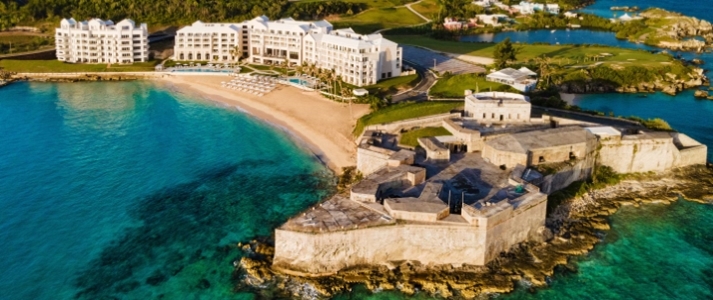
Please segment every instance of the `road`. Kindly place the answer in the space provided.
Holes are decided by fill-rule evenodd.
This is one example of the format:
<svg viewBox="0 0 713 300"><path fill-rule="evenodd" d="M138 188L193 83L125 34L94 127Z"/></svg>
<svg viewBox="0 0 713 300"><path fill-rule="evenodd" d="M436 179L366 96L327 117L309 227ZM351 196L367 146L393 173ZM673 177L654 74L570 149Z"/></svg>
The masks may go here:
<svg viewBox="0 0 713 300"><path fill-rule="evenodd" d="M428 100L428 91L431 86L436 83L436 77L424 67L404 60L404 64L408 65L416 70L416 72L420 75L421 81L410 91L392 96L392 102L399 102L407 100L416 101L424 101Z"/></svg>

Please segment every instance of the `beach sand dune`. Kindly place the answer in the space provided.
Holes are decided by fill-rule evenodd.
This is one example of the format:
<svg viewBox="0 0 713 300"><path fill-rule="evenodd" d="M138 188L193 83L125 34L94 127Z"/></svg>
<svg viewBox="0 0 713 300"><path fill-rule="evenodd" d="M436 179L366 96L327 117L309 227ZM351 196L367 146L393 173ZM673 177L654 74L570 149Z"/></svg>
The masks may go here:
<svg viewBox="0 0 713 300"><path fill-rule="evenodd" d="M316 92L310 92L287 86L279 86L277 90L262 96L226 89L220 85L220 81L228 81L231 77L215 76L197 76L170 76L160 79L179 91L232 106L236 106L254 116L277 126L284 128L300 141L304 141L307 147L323 162L336 173L340 174L343 167L354 166L356 162L356 150L351 132L357 119L370 111L367 104L351 104L335 102L324 98Z"/></svg>

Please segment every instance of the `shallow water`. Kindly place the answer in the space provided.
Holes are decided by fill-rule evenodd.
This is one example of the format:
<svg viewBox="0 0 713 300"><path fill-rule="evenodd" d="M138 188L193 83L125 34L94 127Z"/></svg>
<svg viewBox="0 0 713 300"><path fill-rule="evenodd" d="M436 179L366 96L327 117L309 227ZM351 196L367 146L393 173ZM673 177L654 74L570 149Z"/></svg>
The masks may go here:
<svg viewBox="0 0 713 300"><path fill-rule="evenodd" d="M270 235L275 227L300 210L317 201L331 190L333 179L329 172L310 154L294 144L287 135L237 111L210 103L192 100L147 82L122 82L118 83L16 83L0 89L0 251L2 299L96 299L114 297L125 299L149 299L163 295L170 299L206 299L240 297L232 291L231 274L233 261L240 258L235 244Z"/></svg>

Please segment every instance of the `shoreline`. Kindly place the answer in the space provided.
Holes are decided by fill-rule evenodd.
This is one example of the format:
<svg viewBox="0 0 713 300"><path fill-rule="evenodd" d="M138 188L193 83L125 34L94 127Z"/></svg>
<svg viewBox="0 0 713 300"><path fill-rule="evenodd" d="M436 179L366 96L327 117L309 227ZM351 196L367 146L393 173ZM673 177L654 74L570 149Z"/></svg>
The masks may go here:
<svg viewBox="0 0 713 300"><path fill-rule="evenodd" d="M236 109L260 120L275 128L284 132L301 148L306 148L323 164L338 175L342 173L342 168L356 165L356 154L354 143L349 137L356 120L364 114L368 113L368 106L363 104L352 104L352 115L350 120L348 104L334 102L323 98L314 92L306 92L292 87L282 86L270 93L261 97L254 95L226 89L220 85L220 81L229 81L229 76L167 76L153 80L167 85L171 91L181 93L191 97L218 103Z"/></svg>

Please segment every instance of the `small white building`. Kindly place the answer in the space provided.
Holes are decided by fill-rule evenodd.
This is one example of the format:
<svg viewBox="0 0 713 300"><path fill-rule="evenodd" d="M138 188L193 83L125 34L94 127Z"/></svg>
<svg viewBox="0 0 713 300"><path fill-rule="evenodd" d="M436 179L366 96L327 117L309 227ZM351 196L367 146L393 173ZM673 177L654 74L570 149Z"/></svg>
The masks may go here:
<svg viewBox="0 0 713 300"><path fill-rule="evenodd" d="M578 16L578 14L573 12L565 12L564 15L566 18L577 18Z"/></svg>
<svg viewBox="0 0 713 300"><path fill-rule="evenodd" d="M495 14L491 15L483 14L478 14L474 17L478 20L478 22L495 27L497 27L502 26L502 22L505 22L509 20L508 16L503 14Z"/></svg>
<svg viewBox="0 0 713 300"><path fill-rule="evenodd" d="M538 74L525 67L516 70L512 68L506 68L486 75L486 81L496 82L508 85L522 92L528 92L534 89L537 83L537 75Z"/></svg>
<svg viewBox="0 0 713 300"><path fill-rule="evenodd" d="M490 124L495 123L503 124L510 123L525 123L530 121L531 109L531 105L528 97L519 94L502 92L483 92L469 95L465 97L465 114L467 118L473 119L480 123Z"/></svg>
<svg viewBox="0 0 713 300"><path fill-rule="evenodd" d="M56 53L58 60L73 63L113 63L130 64L134 62L145 62L149 60L148 29L144 22L137 27L134 21L125 19L116 24L109 20L94 19L79 22L72 18L70 19L62 19L55 35Z"/></svg>
<svg viewBox="0 0 713 300"><path fill-rule="evenodd" d="M559 14L560 8L558 4L549 4L535 3L524 1L522 1L518 4L520 5L512 6L517 8L521 14L533 14L537 11L541 11L546 12L552 14Z"/></svg>
<svg viewBox="0 0 713 300"><path fill-rule="evenodd" d="M486 7L486 8L491 6L497 1L489 0L476 0L471 3L477 6Z"/></svg>

